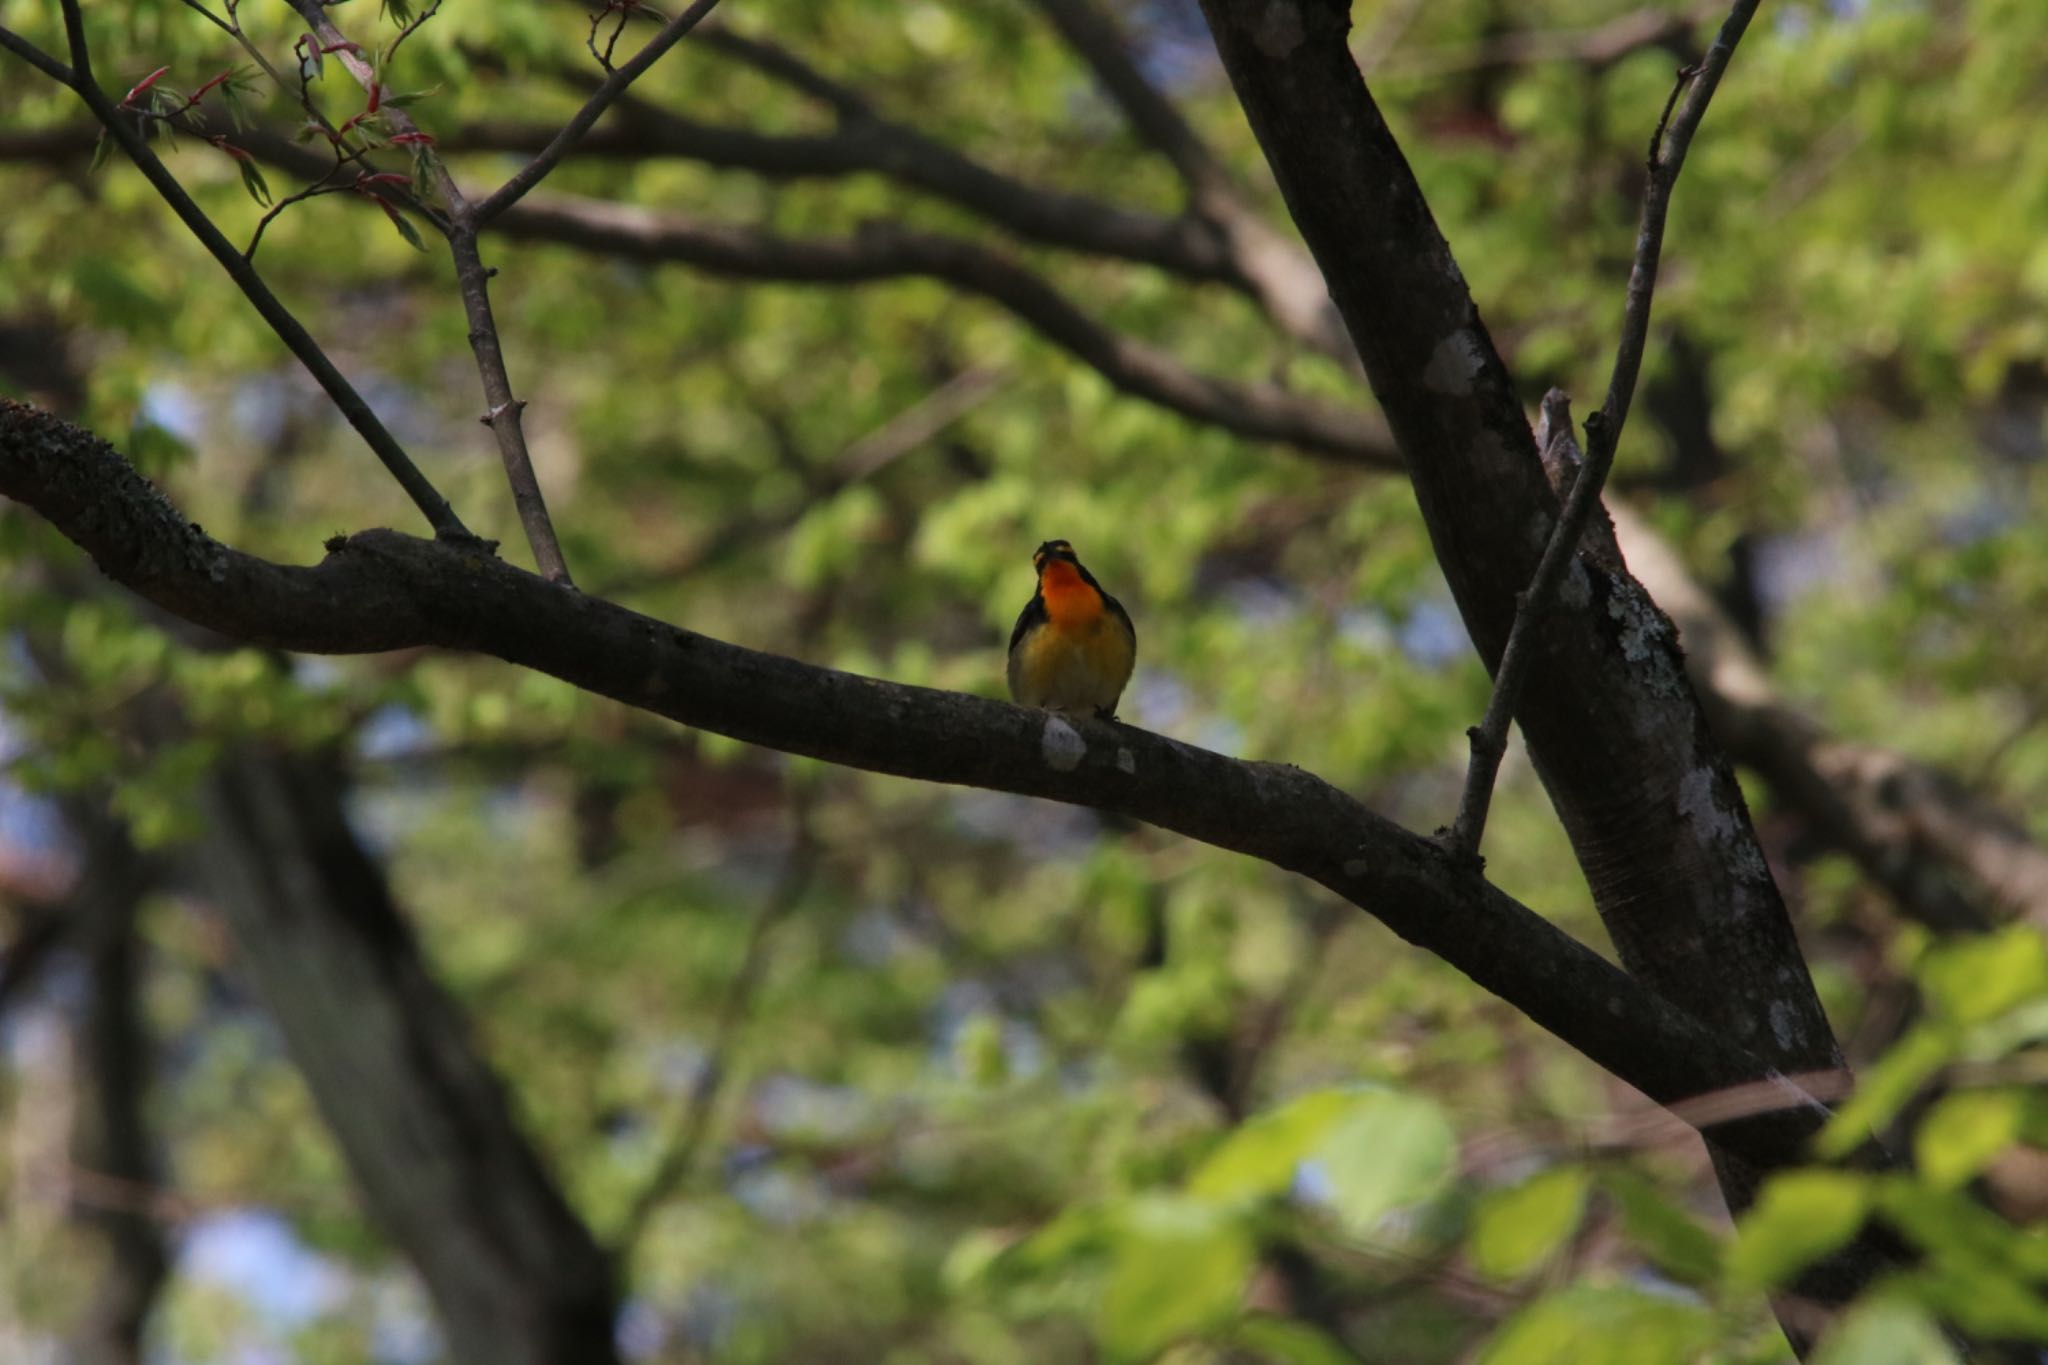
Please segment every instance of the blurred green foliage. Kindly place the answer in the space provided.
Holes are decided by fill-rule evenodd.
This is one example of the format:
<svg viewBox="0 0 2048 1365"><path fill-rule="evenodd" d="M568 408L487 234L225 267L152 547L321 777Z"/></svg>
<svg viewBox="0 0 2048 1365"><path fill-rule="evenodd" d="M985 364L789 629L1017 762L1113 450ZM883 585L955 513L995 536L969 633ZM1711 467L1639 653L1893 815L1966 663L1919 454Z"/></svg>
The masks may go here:
<svg viewBox="0 0 2048 1365"><path fill-rule="evenodd" d="M174 852L198 834L192 784L227 746L258 737L352 755L356 818L577 1208L604 1238L626 1229L708 1066L722 1067L704 1146L622 1252L628 1354L645 1361L1768 1362L1787 1358L1764 1297L1876 1215L1922 1256L1831 1329L1817 1358L1834 1365L1951 1360L1940 1327L2048 1341L2048 1253L2001 1173L2048 1142L2039 1084L2048 969L2037 927L1934 943L1840 859L1813 859L1792 813L1753 787L1760 823L1862 1085L1821 1150L1838 1157L1880 1129L1910 1164L1892 1175L1817 1168L1774 1179L1732 1235L1692 1140L1601 1136L1642 1102L1445 967L1273 870L1060 808L825 769L685 732L488 661L427 655L309 662L187 638L115 594L34 518L0 516L9 782L41 796L107 790L141 843ZM1003 634L1030 590L1030 547L1064 535L1136 616L1142 651L1126 719L1230 752L1305 765L1415 828L1445 823L1484 690L1403 481L1248 443L1132 400L994 307L923 280L838 288L739 281L487 237L497 312L542 479L580 584L721 639L936 686L998 694ZM2038 133L2048 9L2030 0L1861 0L1771 5L1739 52L1676 195L1646 388L1616 479L1717 583L1738 543L1756 551L1775 679L1837 732L1944 765L2048 837L2047 606L2048 143ZM398 492L131 167L80 156L0 163L0 322L44 328L77 378L68 414L129 454L211 533L250 552L310 563L333 532L414 521ZM1488 61L1484 43L1521 32L1564 44L1633 11L1627 0L1359 0L1359 49L1493 332L1530 399L1560 383L1590 405L1610 361L1645 141L1675 59ZM151 1329L163 1360L230 1360L255 1343L309 1362L419 1358L420 1295L354 1201L345 1169L205 907L161 897L145 917L158 1080L147 1107L192 1231L226 1210L274 1210L341 1288L285 1313L245 1283L177 1277ZM872 5L730 0L732 25L782 42L901 120L1028 182L1172 215L1182 190L1030 6L999 0ZM413 250L374 207L343 193L293 206L266 230L260 265L475 528L526 558L487 436L446 252ZM546 187L802 238L886 218L995 243L1110 325L1209 373L1365 404L1343 368L1282 339L1235 293L1025 243L878 175L776 181L681 159L571 158ZM561 120L591 79L577 6L452 3L410 38L386 75L427 129ZM52 1062L24 1041L9 1050L0 1285L9 1330L43 1341L84 1301L96 1264L32 1160ZM1152 71L1277 222L1285 216L1190 5L1120 6ZM185 5L86 6L102 83L188 92L245 57ZM1489 875L1578 935L1603 943L1579 874L1527 765L1512 759L1489 839ZM769 133L828 133L827 110L702 44L683 43L635 92L690 119ZM865 477L840 479L842 454L969 369L997 376L987 398ZM236 242L262 215L232 157L185 140L169 164ZM0 134L81 126L74 100L8 59ZM1719 466L1691 469L1665 404L1700 369ZM285 5L242 5L250 37L286 68L296 30ZM0 0L0 22L58 51L54 5ZM158 744L133 719L146 698L174 697L192 736ZM302 116L261 82L243 97L257 123L290 129ZM337 122L363 103L332 65L310 88ZM519 158L474 152L453 161L464 185L490 186ZM332 13L360 41L396 30L361 3ZM758 946L762 969L735 1011L731 985Z"/></svg>

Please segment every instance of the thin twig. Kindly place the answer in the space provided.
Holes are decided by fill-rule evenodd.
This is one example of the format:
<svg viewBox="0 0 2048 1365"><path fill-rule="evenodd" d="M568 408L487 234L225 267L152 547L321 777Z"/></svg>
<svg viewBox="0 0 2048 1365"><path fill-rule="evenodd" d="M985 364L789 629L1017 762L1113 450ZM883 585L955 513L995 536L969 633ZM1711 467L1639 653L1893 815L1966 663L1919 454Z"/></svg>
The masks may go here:
<svg viewBox="0 0 2048 1365"><path fill-rule="evenodd" d="M586 45L592 56L607 74L614 72L613 54L632 13L641 8L638 0L607 0L605 6L590 14L590 27ZM597 33L606 17L615 17L616 21L612 32L602 52L597 47Z"/></svg>
<svg viewBox="0 0 2048 1365"><path fill-rule="evenodd" d="M637 54L613 71L546 147L495 191L475 205L470 215L472 222L481 227L532 190L554 168L627 88L716 7L719 0L698 0L667 23ZM293 0L297 3L317 4L317 0Z"/></svg>
<svg viewBox="0 0 2048 1365"><path fill-rule="evenodd" d="M434 0L403 26L384 53L383 65L388 66L404 42L437 15L443 0Z"/></svg>
<svg viewBox="0 0 2048 1365"><path fill-rule="evenodd" d="M478 243L481 204L469 202L439 154L428 156L436 187L448 206L448 221L441 225L447 235L468 323L468 333L487 407L480 420L493 431L516 510L538 570L551 581L567 585L572 581L532 464L521 417L526 403L514 393L489 297L490 270L483 263ZM356 82L376 100L380 93L380 74L328 19L320 0L289 0L324 48L332 48ZM432 141L400 106L381 106L390 125L419 146L431 148Z"/></svg>
<svg viewBox="0 0 2048 1365"><path fill-rule="evenodd" d="M260 315L312 375L424 515L437 536L475 540L473 536L368 405L291 312L278 299L252 267L187 194L133 126L93 80L77 0L65 0L63 5L72 61L70 69L5 29L0 29L0 44L74 91L201 244L212 254Z"/></svg>
<svg viewBox="0 0 2048 1365"><path fill-rule="evenodd" d="M810 832L805 798L798 796L791 816L794 827L790 849L780 877L752 925L740 967L729 983L720 1003L704 1059L656 1167L634 1199L613 1239L614 1250L624 1254L637 1244L654 1214L690 1178L730 1070L729 1065L769 962L768 947L774 929L798 906L815 872L819 852Z"/></svg>
<svg viewBox="0 0 2048 1365"><path fill-rule="evenodd" d="M1469 731L1472 753L1455 823L1443 837L1449 851L1461 860L1476 862L1509 725L1531 662L1533 623L1545 614L1577 549L1612 463L1631 403L1644 352L1669 202L1691 141L1759 0L1737 0L1702 63L1681 70L1648 147L1648 176L1620 336L1607 395L1601 410L1587 418L1587 453L1528 588L1522 593L1482 723ZM1678 97L1691 85L1681 105Z"/></svg>

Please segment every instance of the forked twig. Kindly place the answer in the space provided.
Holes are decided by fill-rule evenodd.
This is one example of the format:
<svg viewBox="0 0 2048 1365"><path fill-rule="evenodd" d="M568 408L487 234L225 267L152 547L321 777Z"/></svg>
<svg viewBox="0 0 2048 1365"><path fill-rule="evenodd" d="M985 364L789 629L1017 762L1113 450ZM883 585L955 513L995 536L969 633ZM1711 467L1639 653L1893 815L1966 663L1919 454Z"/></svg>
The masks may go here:
<svg viewBox="0 0 2048 1365"><path fill-rule="evenodd" d="M0 28L0 45L72 90L198 240L218 262L264 320L307 369L427 519L438 537L475 539L364 400L297 319L275 296L259 275L182 188L129 120L93 79L78 0L63 0L63 11L72 65L68 67L9 31Z"/></svg>
<svg viewBox="0 0 2048 1365"><path fill-rule="evenodd" d="M1617 352L1604 405L1586 420L1586 455L1528 588L1521 595L1484 717L1470 732L1472 754L1454 825L1439 836L1456 859L1476 863L1510 722L1531 662L1533 624L1547 612L1579 544L1610 469L1629 410L1647 342L1650 315L1670 199L1693 138L1732 55L1760 1L1737 0L1707 53L1697 66L1681 69L1649 143L1646 187Z"/></svg>

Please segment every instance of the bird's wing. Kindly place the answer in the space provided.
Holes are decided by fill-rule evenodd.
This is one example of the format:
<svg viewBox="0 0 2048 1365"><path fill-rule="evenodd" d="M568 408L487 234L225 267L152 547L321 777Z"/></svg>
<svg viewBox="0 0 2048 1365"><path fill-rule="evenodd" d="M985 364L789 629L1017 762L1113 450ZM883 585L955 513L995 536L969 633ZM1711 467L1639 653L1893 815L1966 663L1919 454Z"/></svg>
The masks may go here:
<svg viewBox="0 0 2048 1365"><path fill-rule="evenodd" d="M1105 592L1103 596L1105 604L1110 611L1121 624L1130 638L1134 651L1136 640L1135 627L1128 613L1119 601Z"/></svg>
<svg viewBox="0 0 2048 1365"><path fill-rule="evenodd" d="M1035 594L1019 615L1009 642L1009 650L1013 652L1030 629L1047 621L1048 615L1042 595Z"/></svg>

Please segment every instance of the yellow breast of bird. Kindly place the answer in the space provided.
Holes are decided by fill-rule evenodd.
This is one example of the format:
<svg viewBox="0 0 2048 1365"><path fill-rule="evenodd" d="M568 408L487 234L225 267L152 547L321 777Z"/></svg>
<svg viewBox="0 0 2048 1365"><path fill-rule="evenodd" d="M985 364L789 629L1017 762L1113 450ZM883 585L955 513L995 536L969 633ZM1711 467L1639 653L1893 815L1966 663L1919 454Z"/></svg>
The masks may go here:
<svg viewBox="0 0 2048 1365"><path fill-rule="evenodd" d="M1051 620L1030 632L1020 644L1016 664L1018 699L1028 705L1086 713L1113 707L1130 677L1135 659L1132 638L1112 613L1099 610L1082 619Z"/></svg>

